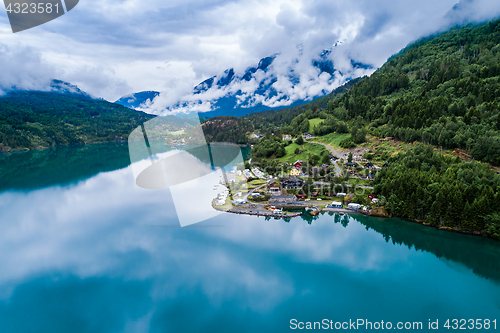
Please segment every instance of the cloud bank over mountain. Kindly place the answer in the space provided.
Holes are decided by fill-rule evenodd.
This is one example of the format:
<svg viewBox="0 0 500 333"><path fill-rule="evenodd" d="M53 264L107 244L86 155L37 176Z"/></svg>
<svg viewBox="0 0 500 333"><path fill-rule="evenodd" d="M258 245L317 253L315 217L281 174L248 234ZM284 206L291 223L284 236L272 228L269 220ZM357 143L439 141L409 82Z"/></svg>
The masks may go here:
<svg viewBox="0 0 500 333"><path fill-rule="evenodd" d="M344 1L340 0L210 0L201 2L193 0L85 0L69 13L44 25L16 34L11 34L6 13L0 12L1 49L9 49L0 56L11 74L0 79L0 88L4 91L10 87L35 87L56 78L76 85L93 95L113 101L125 95L142 91L160 91L160 95L149 108L153 112L161 112L162 107L175 106L179 101L190 103L196 100L193 87L214 76L221 78L226 69L233 69L236 77L242 77L250 66L257 66L260 60L274 54L279 54L273 65L274 88L283 95L263 99L264 105L275 106L284 104L296 98L309 98L318 91L333 88L348 77L366 73L352 65L357 63L380 67L387 58L418 38L446 29L454 24L483 21L500 16L500 3L496 0L417 0L363 0ZM203 104L213 97L241 88L241 99L251 95L259 81L261 74L255 72L255 81L239 81L225 87L226 91L208 91L203 94L202 104L195 102L196 108L213 107ZM329 78L313 63L324 50L331 47L337 41L346 41L328 56L338 73ZM289 78L291 68L300 80ZM18 56L25 50L30 50L28 55ZM247 103L257 103L260 97L254 96L255 100Z"/></svg>
<svg viewBox="0 0 500 333"><path fill-rule="evenodd" d="M173 98L168 94L157 94L151 96L151 92L145 92L121 99L118 103L140 109L150 113L159 114L184 113L215 111L217 115L240 115L252 112L289 106L298 103L302 103L327 94L350 79L372 73L374 69L371 65L357 63L351 59L346 58L342 48L343 42L338 42L333 46L314 56L305 53L302 46L295 48L294 52L289 52L278 54L261 59L257 65L248 67L245 71L237 72L233 69L229 69L200 83L184 96ZM135 104L126 104L131 101L139 102Z"/></svg>

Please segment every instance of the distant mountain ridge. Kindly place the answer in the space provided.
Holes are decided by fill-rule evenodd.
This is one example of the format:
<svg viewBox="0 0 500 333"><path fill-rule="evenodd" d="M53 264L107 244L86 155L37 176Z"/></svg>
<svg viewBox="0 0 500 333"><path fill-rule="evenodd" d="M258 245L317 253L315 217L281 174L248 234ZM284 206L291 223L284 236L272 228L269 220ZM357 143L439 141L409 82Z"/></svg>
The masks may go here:
<svg viewBox="0 0 500 333"><path fill-rule="evenodd" d="M165 114L174 113L189 113L195 110L206 117L223 116L242 116L251 113L296 106L306 103L331 93L333 89L353 78L361 76L372 70L373 66L351 60L349 68L342 70L335 68L333 53L335 49L344 43L338 41L330 48L324 50L312 60L303 58L300 49L297 57L291 60L278 53L261 59L257 66L248 67L244 72L239 74L232 68L226 70L222 73L207 79L194 87L191 95L185 97L176 104L171 106L164 106ZM160 93L156 91L146 91L121 97L116 103L132 108L148 111L149 107L161 99Z"/></svg>
<svg viewBox="0 0 500 333"><path fill-rule="evenodd" d="M55 79L51 82L50 86L50 90L48 91L61 94L74 94L92 98L90 95L83 91L77 86L60 80Z"/></svg>
<svg viewBox="0 0 500 333"><path fill-rule="evenodd" d="M132 109L138 108L145 103L149 101L153 101L160 93L156 91L144 91L142 92L141 92L125 96L114 102L116 103L124 106L130 108L134 108Z"/></svg>
<svg viewBox="0 0 500 333"><path fill-rule="evenodd" d="M102 99L95 99L75 86L59 80L53 80L47 91L33 91L13 90L0 97L0 152L14 150L44 148L61 145L116 141L125 141L133 129L155 116L142 112L133 110L117 104L108 102Z"/></svg>

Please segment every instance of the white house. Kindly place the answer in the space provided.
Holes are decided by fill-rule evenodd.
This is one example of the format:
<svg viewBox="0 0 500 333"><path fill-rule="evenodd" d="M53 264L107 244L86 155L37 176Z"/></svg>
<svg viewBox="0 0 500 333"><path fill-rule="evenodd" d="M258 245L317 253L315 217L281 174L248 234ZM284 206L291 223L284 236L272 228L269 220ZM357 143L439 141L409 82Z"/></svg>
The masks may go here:
<svg viewBox="0 0 500 333"><path fill-rule="evenodd" d="M345 193L337 193L336 195L337 197L341 197L344 196L344 197L348 195Z"/></svg>
<svg viewBox="0 0 500 333"><path fill-rule="evenodd" d="M340 202L334 201L332 201L331 205L335 208L342 208L343 206L344 205Z"/></svg>
<svg viewBox="0 0 500 333"><path fill-rule="evenodd" d="M273 187L269 189L269 192L274 195L278 195L281 194L281 189L278 187Z"/></svg>
<svg viewBox="0 0 500 333"><path fill-rule="evenodd" d="M232 202L236 205L242 205L246 203L246 201L242 199L238 199L236 200L235 200Z"/></svg>
<svg viewBox="0 0 500 333"><path fill-rule="evenodd" d="M349 203L348 205L348 209L355 210L355 211L359 210L362 206L362 205L354 203Z"/></svg>

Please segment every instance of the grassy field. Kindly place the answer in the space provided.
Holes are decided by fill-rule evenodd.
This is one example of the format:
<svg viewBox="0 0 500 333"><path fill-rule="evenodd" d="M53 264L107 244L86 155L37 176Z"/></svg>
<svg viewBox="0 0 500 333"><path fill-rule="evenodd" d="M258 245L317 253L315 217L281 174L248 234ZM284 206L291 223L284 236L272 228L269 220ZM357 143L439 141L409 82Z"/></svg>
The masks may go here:
<svg viewBox="0 0 500 333"><path fill-rule="evenodd" d="M406 143L400 142L396 144L386 141L380 141L376 140L372 137L367 137L369 142L365 142L360 146L370 149L370 152L374 153L372 161L375 162L383 162L387 160L392 155L402 151L407 151L413 148L413 145Z"/></svg>
<svg viewBox="0 0 500 333"><path fill-rule="evenodd" d="M324 136L320 136L315 138L314 140L328 144L338 148L341 141L350 137L350 133L339 134L335 133L331 133Z"/></svg>
<svg viewBox="0 0 500 333"><path fill-rule="evenodd" d="M295 152L296 148L299 148L299 150L303 150L304 149L303 146L301 146L295 143L293 143L286 147L285 146L286 154L286 155L278 159L279 161L283 162L287 162L295 156Z"/></svg>
<svg viewBox="0 0 500 333"><path fill-rule="evenodd" d="M370 181L363 179L356 179L350 178L347 182L353 185L355 184L357 185L370 186Z"/></svg>
<svg viewBox="0 0 500 333"><path fill-rule="evenodd" d="M174 132L170 132L167 134L173 135L171 136L183 135L185 132L185 130L179 130Z"/></svg>
<svg viewBox="0 0 500 333"><path fill-rule="evenodd" d="M300 146L294 143L286 147L286 155L278 159L279 161L284 162L293 163L298 160L302 160L305 161L309 159L309 155L315 154L320 156L327 149L323 146L318 144L310 143L305 143L304 145ZM295 149L298 148L304 151L296 156L295 154Z"/></svg>
<svg viewBox="0 0 500 333"><path fill-rule="evenodd" d="M318 118L313 118L315 119L310 119L309 122L309 132L312 132L313 128L318 125L324 121L324 119Z"/></svg>
<svg viewBox="0 0 500 333"><path fill-rule="evenodd" d="M267 182L268 181L259 179L257 180L253 180L247 184L247 189L250 190L251 190L267 183Z"/></svg>

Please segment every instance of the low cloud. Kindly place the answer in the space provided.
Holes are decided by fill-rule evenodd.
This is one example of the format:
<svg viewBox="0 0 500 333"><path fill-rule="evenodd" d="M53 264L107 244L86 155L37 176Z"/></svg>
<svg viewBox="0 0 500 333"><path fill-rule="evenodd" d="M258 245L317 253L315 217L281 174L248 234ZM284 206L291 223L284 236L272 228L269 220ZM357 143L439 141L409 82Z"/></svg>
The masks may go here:
<svg viewBox="0 0 500 333"><path fill-rule="evenodd" d="M2 72L0 76L0 94L2 95L12 89L29 90L50 90L50 85L53 79L59 75L59 70L46 64L41 58L40 54L32 48L28 47L11 47L4 45L0 45L0 62L2 65Z"/></svg>
<svg viewBox="0 0 500 333"><path fill-rule="evenodd" d="M146 0L88 0L82 2L71 12L54 21L18 34L11 34L5 13L0 14L0 30L5 51L0 56L9 65L5 77L0 79L2 89L14 86L29 88L53 78L58 78L78 85L91 94L113 101L125 95L144 90L154 90L162 92L150 110L156 113L181 101L180 108L201 108L211 101L209 96L193 104L192 88L209 77L220 75L228 68L234 68L236 74L242 74L249 66L257 64L261 58L279 53L280 57L274 65L273 74L278 80L275 88L291 98L306 98L324 89L331 89L352 76L370 73L352 67L351 59L378 68L392 55L413 41L430 34L444 30L455 24L490 20L500 15L500 3L495 0L424 0L420 1L364 0L343 1L339 0L212 0L208 1ZM339 73L327 80L310 63L326 48L338 41L346 42L329 56ZM299 85L290 86L286 80L292 67L295 74L302 74ZM241 85L249 97L255 92L251 83ZM33 57L28 59L39 66L26 64L22 57ZM16 50L30 50L20 58ZM271 106L284 101L277 101L266 100ZM210 95L218 96L221 92L211 91ZM296 56L299 45L301 54ZM253 96L257 102L260 96Z"/></svg>

